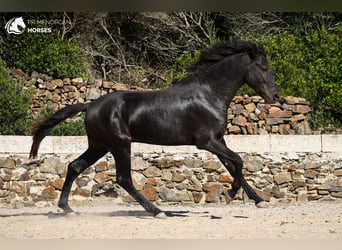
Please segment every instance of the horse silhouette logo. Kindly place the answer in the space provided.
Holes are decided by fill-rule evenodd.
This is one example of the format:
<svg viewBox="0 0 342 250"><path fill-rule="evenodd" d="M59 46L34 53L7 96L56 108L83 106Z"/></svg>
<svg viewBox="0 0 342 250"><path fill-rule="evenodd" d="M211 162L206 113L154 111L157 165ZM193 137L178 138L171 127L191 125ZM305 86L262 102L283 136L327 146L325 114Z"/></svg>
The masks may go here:
<svg viewBox="0 0 342 250"><path fill-rule="evenodd" d="M24 22L23 17L15 17L11 19L6 23L5 28L9 34L18 34L16 35L22 34L25 30L26 26Z"/></svg>

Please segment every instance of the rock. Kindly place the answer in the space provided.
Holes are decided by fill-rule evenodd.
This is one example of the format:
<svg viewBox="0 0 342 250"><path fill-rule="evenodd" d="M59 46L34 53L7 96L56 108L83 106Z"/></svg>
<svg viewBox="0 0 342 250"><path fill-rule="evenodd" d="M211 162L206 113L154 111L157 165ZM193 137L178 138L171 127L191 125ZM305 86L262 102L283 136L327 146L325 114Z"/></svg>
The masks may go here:
<svg viewBox="0 0 342 250"><path fill-rule="evenodd" d="M75 184L76 183L78 187L83 187L87 186L88 182L89 184L90 179L87 177L80 177L82 178L78 178L75 180Z"/></svg>
<svg viewBox="0 0 342 250"><path fill-rule="evenodd" d="M83 81L84 83L83 78L82 78L78 77L80 78L75 78L70 81L75 84L76 82L76 84L79 83L83 83Z"/></svg>
<svg viewBox="0 0 342 250"><path fill-rule="evenodd" d="M50 185L56 189L58 190L62 190L63 184L64 186L64 181L66 181L62 178L57 178L59 179L56 179L52 181L49 182L49 186Z"/></svg>
<svg viewBox="0 0 342 250"><path fill-rule="evenodd" d="M158 185L158 181L154 178L148 178L146 182L146 184L152 185L153 186L157 186Z"/></svg>
<svg viewBox="0 0 342 250"><path fill-rule="evenodd" d="M256 105L252 102L250 103L246 105L245 104L245 108L249 114L250 113L251 113L255 111L256 107Z"/></svg>
<svg viewBox="0 0 342 250"><path fill-rule="evenodd" d="M40 195L38 196L44 199L51 200L57 199L58 195L54 188L52 187L48 187L44 189L43 189Z"/></svg>
<svg viewBox="0 0 342 250"><path fill-rule="evenodd" d="M100 97L101 95L101 90L96 88L91 88L87 90L87 93L86 98L89 100L94 100Z"/></svg>
<svg viewBox="0 0 342 250"><path fill-rule="evenodd" d="M0 158L0 168L13 169L17 168L16 167L16 163L14 159L8 158Z"/></svg>
<svg viewBox="0 0 342 250"><path fill-rule="evenodd" d="M140 192L147 200L152 201L156 201L158 199L158 195L156 189L152 186L147 184L147 185L144 186L142 191Z"/></svg>
<svg viewBox="0 0 342 250"><path fill-rule="evenodd" d="M251 172L255 172L261 170L263 167L263 163L258 157L254 156L247 155L242 158L244 165L247 169L247 170Z"/></svg>
<svg viewBox="0 0 342 250"><path fill-rule="evenodd" d="M291 181L292 180L291 175L291 173L287 172L283 173L281 173L274 176L274 179L277 184L280 185L284 183L287 183Z"/></svg>
<svg viewBox="0 0 342 250"><path fill-rule="evenodd" d="M176 182L181 182L185 180L187 178L182 174L178 173L177 171L173 171L172 173L172 177L171 181Z"/></svg>
<svg viewBox="0 0 342 250"><path fill-rule="evenodd" d="M113 87L114 83L110 81L102 81L102 84L103 88L107 88L108 89Z"/></svg>
<svg viewBox="0 0 342 250"><path fill-rule="evenodd" d="M152 177L158 177L162 176L162 174L161 170L154 166L151 166L149 167L145 170L143 172L144 175L149 178Z"/></svg>
<svg viewBox="0 0 342 250"><path fill-rule="evenodd" d="M49 91L52 91L56 89L57 87L57 85L52 82L44 82L44 84Z"/></svg>
<svg viewBox="0 0 342 250"><path fill-rule="evenodd" d="M334 175L340 177L342 176L342 169L335 169L334 171Z"/></svg>
<svg viewBox="0 0 342 250"><path fill-rule="evenodd" d="M55 85L57 87L63 87L64 85L64 84L63 80L59 79L55 79L51 81L51 84Z"/></svg>
<svg viewBox="0 0 342 250"><path fill-rule="evenodd" d="M291 118L291 122L297 122L303 120L307 119L306 118L304 114L296 114L298 115L293 115Z"/></svg>
<svg viewBox="0 0 342 250"><path fill-rule="evenodd" d="M205 184L204 186L203 184L203 189L206 193L206 202L212 203L213 202L220 202L220 195L221 195L223 190L223 186L220 184L216 184L208 185L210 184Z"/></svg>
<svg viewBox="0 0 342 250"><path fill-rule="evenodd" d="M266 124L271 125L275 125L285 123L291 120L289 119L291 118L266 118Z"/></svg>
<svg viewBox="0 0 342 250"><path fill-rule="evenodd" d="M48 173L61 175L64 172L65 168L65 164L61 162L59 158L55 157L52 157L45 159L43 164L40 167L40 172L43 173Z"/></svg>
<svg viewBox="0 0 342 250"><path fill-rule="evenodd" d="M131 160L131 164L132 170L138 171L139 170L144 170L148 168L149 166L148 162L144 160L140 157L133 156Z"/></svg>
<svg viewBox="0 0 342 250"><path fill-rule="evenodd" d="M244 127L245 125L246 127L247 119L243 116L240 115L236 117L232 120L232 124Z"/></svg>
<svg viewBox="0 0 342 250"><path fill-rule="evenodd" d="M296 126L295 131L296 129L296 134L303 135L307 135L312 134L312 131L307 120L305 118L305 120L301 122Z"/></svg>
<svg viewBox="0 0 342 250"><path fill-rule="evenodd" d="M126 84L120 83L117 83L113 84L112 88L118 91L130 90L130 86Z"/></svg>
<svg viewBox="0 0 342 250"><path fill-rule="evenodd" d="M294 114L295 113L305 114L311 111L311 108L309 106L301 105L295 105L294 109L293 110Z"/></svg>
<svg viewBox="0 0 342 250"><path fill-rule="evenodd" d="M285 192L281 191L279 187L280 186L273 186L272 189L271 193L273 197L278 198L284 198L285 196Z"/></svg>
<svg viewBox="0 0 342 250"><path fill-rule="evenodd" d="M163 171L162 174L161 179L164 181L171 181L172 177L172 173L169 171Z"/></svg>
<svg viewBox="0 0 342 250"><path fill-rule="evenodd" d="M254 189L258 196L259 195L264 201L269 202L271 197L271 193L270 192L266 192L256 188L257 189Z"/></svg>
<svg viewBox="0 0 342 250"><path fill-rule="evenodd" d="M305 181L295 180L297 181L293 181L292 185L293 189L291 190L295 190L299 188L300 187L306 188L306 185Z"/></svg>
<svg viewBox="0 0 342 250"><path fill-rule="evenodd" d="M297 201L300 202L307 202L308 200L307 192L305 191L299 191L297 197Z"/></svg>
<svg viewBox="0 0 342 250"><path fill-rule="evenodd" d="M278 107L274 106L273 106L268 109L268 114L269 112L268 116L279 112L282 110Z"/></svg>
<svg viewBox="0 0 342 250"><path fill-rule="evenodd" d="M280 124L279 126L279 130L280 134L284 135L288 135L294 133L294 132L295 131L291 132L291 128L290 124Z"/></svg>
<svg viewBox="0 0 342 250"><path fill-rule="evenodd" d="M240 134L241 132L241 130L239 126L233 125L234 126L230 126L228 129L229 134Z"/></svg>
<svg viewBox="0 0 342 250"><path fill-rule="evenodd" d="M287 110L281 111L280 109L279 111L270 113L266 116L270 118L288 118L292 117L292 112Z"/></svg>
<svg viewBox="0 0 342 250"><path fill-rule="evenodd" d="M210 161L206 161L203 163L203 167L206 171L211 172L215 171L217 172L221 172L223 171L218 171L222 168L222 164L220 162L212 160L208 160Z"/></svg>
<svg viewBox="0 0 342 250"><path fill-rule="evenodd" d="M336 187L342 187L342 178L340 177L336 178L333 178L335 179L330 178L324 181L324 183L319 186L318 189L320 191L329 190L333 188L333 191L337 191Z"/></svg>
<svg viewBox="0 0 342 250"><path fill-rule="evenodd" d="M190 181L189 179L189 183L187 185L187 189L191 191L200 191L198 192L202 191L202 186L199 180L196 179L196 177L192 177Z"/></svg>
<svg viewBox="0 0 342 250"><path fill-rule="evenodd" d="M203 163L202 162L200 159L194 158L196 159L189 158L184 160L184 165L188 168L197 168L201 167Z"/></svg>
<svg viewBox="0 0 342 250"><path fill-rule="evenodd" d="M91 191L89 190L84 189L77 187L72 193L72 195L77 195L88 198L89 197L91 197Z"/></svg>
<svg viewBox="0 0 342 250"><path fill-rule="evenodd" d="M107 161L102 161L98 163L95 165L95 172L100 172L105 171L109 169L109 166Z"/></svg>
<svg viewBox="0 0 342 250"><path fill-rule="evenodd" d="M181 201L188 201L192 199L192 198L189 193L185 190L180 191L176 190L172 190L168 188L162 187L159 192L159 197L164 201L178 202Z"/></svg>
<svg viewBox="0 0 342 250"><path fill-rule="evenodd" d="M304 177L305 176L307 178L313 179L316 178L317 174L318 176L318 172L312 169L308 169L306 170L305 171Z"/></svg>
<svg viewBox="0 0 342 250"><path fill-rule="evenodd" d="M98 172L100 173L96 173L94 179L94 181L100 184L104 183L105 182L110 180L111 179L110 176L109 176L103 172Z"/></svg>
<svg viewBox="0 0 342 250"><path fill-rule="evenodd" d="M332 192L329 194L333 197L338 198L342 198L342 192Z"/></svg>
<svg viewBox="0 0 342 250"><path fill-rule="evenodd" d="M59 94L53 93L51 97L51 100L55 103L57 103L61 100L61 96Z"/></svg>
<svg viewBox="0 0 342 250"><path fill-rule="evenodd" d="M132 178L134 187L138 190L142 190L145 185L146 181L146 178L142 173L138 172L133 172L132 174Z"/></svg>
<svg viewBox="0 0 342 250"><path fill-rule="evenodd" d="M25 193L26 188L24 184L19 182L12 182L9 190L16 193L20 195L24 193Z"/></svg>
<svg viewBox="0 0 342 250"><path fill-rule="evenodd" d="M220 175L219 178L219 182L226 183L232 183L234 179L234 178L229 175Z"/></svg>
<svg viewBox="0 0 342 250"><path fill-rule="evenodd" d="M195 203L197 203L201 205L204 205L205 203L205 193L203 192L192 192L193 198Z"/></svg>
<svg viewBox="0 0 342 250"><path fill-rule="evenodd" d="M240 104L237 104L232 106L232 111L234 115L238 115L242 114L244 107L244 106Z"/></svg>

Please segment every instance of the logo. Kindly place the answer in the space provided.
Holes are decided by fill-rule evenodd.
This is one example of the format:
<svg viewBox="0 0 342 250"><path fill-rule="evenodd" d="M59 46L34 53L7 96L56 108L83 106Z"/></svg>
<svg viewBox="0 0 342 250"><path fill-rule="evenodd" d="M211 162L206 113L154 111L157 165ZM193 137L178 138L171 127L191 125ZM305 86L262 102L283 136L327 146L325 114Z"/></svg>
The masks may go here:
<svg viewBox="0 0 342 250"><path fill-rule="evenodd" d="M23 17L15 17L11 19L6 23L5 28L9 34L14 34L18 35L23 33L25 30L26 26L24 22Z"/></svg>

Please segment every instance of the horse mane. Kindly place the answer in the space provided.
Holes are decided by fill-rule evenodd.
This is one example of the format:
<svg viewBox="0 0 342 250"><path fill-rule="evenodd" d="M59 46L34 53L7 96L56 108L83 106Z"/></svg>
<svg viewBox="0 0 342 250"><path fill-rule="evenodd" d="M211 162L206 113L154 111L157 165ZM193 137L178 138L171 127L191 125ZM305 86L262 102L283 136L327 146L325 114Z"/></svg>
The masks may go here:
<svg viewBox="0 0 342 250"><path fill-rule="evenodd" d="M218 63L223 60L227 57L233 55L243 53L247 53L252 60L259 55L266 55L262 45L258 45L245 41L238 40L240 41L226 42L219 42L214 45L210 48L201 52L199 60L190 66L189 69L192 73L197 74L202 72L211 65Z"/></svg>

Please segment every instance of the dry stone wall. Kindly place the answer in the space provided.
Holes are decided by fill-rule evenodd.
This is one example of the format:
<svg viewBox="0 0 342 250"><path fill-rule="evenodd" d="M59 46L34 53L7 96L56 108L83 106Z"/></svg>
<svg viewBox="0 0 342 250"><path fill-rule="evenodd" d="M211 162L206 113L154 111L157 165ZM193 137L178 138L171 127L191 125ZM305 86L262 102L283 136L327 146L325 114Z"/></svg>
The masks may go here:
<svg viewBox="0 0 342 250"><path fill-rule="evenodd" d="M227 125L226 134L290 134L310 134L312 133L307 120L307 116L311 109L308 102L305 99L296 97L285 97L280 103L272 104L265 104L264 100L258 96L236 96L231 103L227 111L228 120ZM54 79L46 75L33 72L31 77L27 77L26 87L35 86L36 90L34 97L32 108L33 113L37 114L41 108L49 105L56 110L70 104L89 102L101 96L114 91L126 90L143 91L144 89L127 85L122 83L116 83L100 79L92 79L86 83L82 78L68 79L70 78L60 79ZM12 75L19 77L23 77L25 73L15 70Z"/></svg>
<svg viewBox="0 0 342 250"><path fill-rule="evenodd" d="M280 203L303 202L315 200L326 200L331 201L342 198L342 160L341 151L338 147L330 147L330 151L304 152L278 152L239 153L244 162L243 173L249 183L265 200L275 204ZM192 204L225 203L224 195L231 186L233 179L216 157L209 153L202 151L169 151L163 150L156 152L146 150L142 152L135 151L132 157L132 173L135 187L149 200L159 203L183 203ZM39 155L39 160L29 160L25 154L14 154L4 153L0 154L0 207L47 206L56 206L66 175L67 165L79 155L70 153L61 154L45 153ZM78 202L107 199L120 203L135 202L116 182L116 168L112 157L108 154L80 175L73 185L70 198L71 202ZM239 203L249 201L242 188L233 202ZM330 137L330 141L341 145L342 137ZM22 141L28 141L25 136ZM74 139L70 139L70 145ZM25 143L21 143L23 148Z"/></svg>

